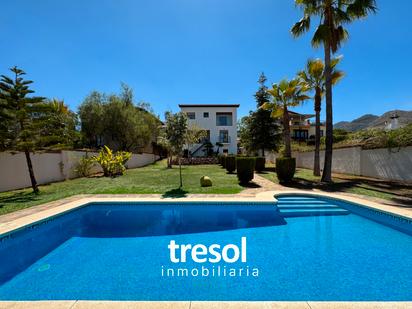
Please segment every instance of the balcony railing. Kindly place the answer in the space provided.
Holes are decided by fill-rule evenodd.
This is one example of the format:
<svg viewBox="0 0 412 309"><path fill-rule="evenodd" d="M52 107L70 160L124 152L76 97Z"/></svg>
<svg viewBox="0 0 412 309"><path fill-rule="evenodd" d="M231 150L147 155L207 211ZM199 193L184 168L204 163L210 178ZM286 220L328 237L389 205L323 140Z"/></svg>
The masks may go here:
<svg viewBox="0 0 412 309"><path fill-rule="evenodd" d="M219 143L231 143L231 140L230 136L220 136L218 140Z"/></svg>

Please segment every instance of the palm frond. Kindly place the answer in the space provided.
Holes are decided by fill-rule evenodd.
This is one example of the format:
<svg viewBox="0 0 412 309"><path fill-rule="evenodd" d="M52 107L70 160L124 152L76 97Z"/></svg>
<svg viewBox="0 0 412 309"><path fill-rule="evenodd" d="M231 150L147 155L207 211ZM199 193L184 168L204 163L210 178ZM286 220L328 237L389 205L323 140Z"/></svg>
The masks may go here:
<svg viewBox="0 0 412 309"><path fill-rule="evenodd" d="M334 70L331 75L332 86L333 85L334 85L338 83L345 75L346 74L342 71L338 70Z"/></svg>
<svg viewBox="0 0 412 309"><path fill-rule="evenodd" d="M311 41L313 47L317 48L318 47L324 43L330 41L331 39L331 32L328 26L323 24L321 24L316 28L315 32Z"/></svg>
<svg viewBox="0 0 412 309"><path fill-rule="evenodd" d="M272 110L271 115L272 118L278 118L282 116L283 114L283 108L279 108Z"/></svg>
<svg viewBox="0 0 412 309"><path fill-rule="evenodd" d="M342 43L348 40L349 36L349 34L347 30L342 26L336 27L338 28L333 29L333 35L331 43L331 49L333 53L337 52L337 51L341 46Z"/></svg>
<svg viewBox="0 0 412 309"><path fill-rule="evenodd" d="M331 67L332 69L336 67L341 61L343 59L343 55L338 55L340 56L335 57L332 59L331 60Z"/></svg>
<svg viewBox="0 0 412 309"><path fill-rule="evenodd" d="M294 37L298 37L302 35L303 33L307 32L310 28L311 19L310 16L305 14L304 17L294 24L290 31Z"/></svg>
<svg viewBox="0 0 412 309"><path fill-rule="evenodd" d="M361 18L365 17L370 13L376 13L378 9L377 10L376 1L374 0L354 0L352 3L347 6L347 10L346 11L352 20Z"/></svg>

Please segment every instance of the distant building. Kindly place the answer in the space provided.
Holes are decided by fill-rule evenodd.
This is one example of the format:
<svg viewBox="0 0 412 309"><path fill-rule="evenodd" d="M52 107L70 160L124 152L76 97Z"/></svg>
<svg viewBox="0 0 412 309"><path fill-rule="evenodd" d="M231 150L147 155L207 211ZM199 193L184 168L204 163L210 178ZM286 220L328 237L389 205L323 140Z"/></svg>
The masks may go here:
<svg viewBox="0 0 412 309"><path fill-rule="evenodd" d="M315 138L316 131L315 122L312 123L310 120L316 116L312 114L300 114L295 112L289 111L290 124L291 138L296 141L301 141L306 142ZM324 122L321 122L320 131L320 137L324 136L326 128Z"/></svg>
<svg viewBox="0 0 412 309"><path fill-rule="evenodd" d="M385 122L387 131L388 130L394 130L399 128L399 116L395 111L390 117L390 122Z"/></svg>
<svg viewBox="0 0 412 309"><path fill-rule="evenodd" d="M205 140L201 141L197 144L192 146L189 150L193 156L205 156L205 145L209 142L213 145L214 151L219 150L219 153L237 154L237 109L240 104L179 104L180 110L188 115L189 123L193 123L207 132L207 136Z"/></svg>

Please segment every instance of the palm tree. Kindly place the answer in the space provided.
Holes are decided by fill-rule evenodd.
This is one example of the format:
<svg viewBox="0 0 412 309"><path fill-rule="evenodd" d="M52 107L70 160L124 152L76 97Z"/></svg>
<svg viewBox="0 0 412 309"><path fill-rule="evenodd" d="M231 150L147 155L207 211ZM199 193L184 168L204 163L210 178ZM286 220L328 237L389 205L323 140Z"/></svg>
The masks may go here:
<svg viewBox="0 0 412 309"><path fill-rule="evenodd" d="M319 18L319 23L312 38L312 45L316 47L323 45L324 49L325 67L325 87L326 109L326 143L324 168L322 176L322 181L331 182L333 135L332 91L332 77L331 54L337 52L342 42L348 38L348 32L342 25L348 24L358 19L365 17L370 13L375 13L377 9L375 0L295 0L296 5L303 8L304 17L292 27L291 32L296 38L306 32L310 29L311 22L311 18L315 16Z"/></svg>
<svg viewBox="0 0 412 309"><path fill-rule="evenodd" d="M305 70L298 72L298 77L307 84L310 90L314 91L314 108L316 117L315 126L316 127L315 134L315 144L314 165L313 174L316 176L320 176L320 158L319 154L320 148L320 121L321 101L325 91L325 65L321 59L308 59ZM342 57L332 59L331 63L332 71L332 85L335 85L344 75L343 71L337 70L335 68L340 61Z"/></svg>
<svg viewBox="0 0 412 309"><path fill-rule="evenodd" d="M295 78L289 81L285 79L279 82L279 84L273 84L271 89L267 89L271 97L271 102L267 102L262 105L262 108L271 111L271 116L274 118L282 117L283 125L283 131L285 147L284 153L284 157L291 158L290 123L288 109L290 107L294 107L300 105L305 100L309 99L309 96L304 94L310 89L307 84L298 78Z"/></svg>

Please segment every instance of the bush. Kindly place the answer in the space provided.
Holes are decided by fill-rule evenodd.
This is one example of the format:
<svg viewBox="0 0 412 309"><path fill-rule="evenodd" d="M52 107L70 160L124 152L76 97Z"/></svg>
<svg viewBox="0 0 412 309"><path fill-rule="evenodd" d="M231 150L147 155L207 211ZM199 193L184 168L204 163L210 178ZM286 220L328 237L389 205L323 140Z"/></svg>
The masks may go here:
<svg viewBox="0 0 412 309"><path fill-rule="evenodd" d="M295 173L296 167L296 159L294 158L288 158L285 157L281 158L277 158L276 161L276 169L277 177L281 183L287 183L291 181L292 180Z"/></svg>
<svg viewBox="0 0 412 309"><path fill-rule="evenodd" d="M255 170L258 172L262 172L265 168L265 157L256 157Z"/></svg>
<svg viewBox="0 0 412 309"><path fill-rule="evenodd" d="M207 176L202 176L200 179L201 188L202 187L208 187L212 186L212 182L211 179Z"/></svg>
<svg viewBox="0 0 412 309"><path fill-rule="evenodd" d="M236 157L232 155L226 157L225 162L226 169L229 173L233 173L236 169Z"/></svg>
<svg viewBox="0 0 412 309"><path fill-rule="evenodd" d="M222 157L222 163L221 164L223 168L226 168L226 157L224 154Z"/></svg>
<svg viewBox="0 0 412 309"><path fill-rule="evenodd" d="M131 152L118 152L114 153L111 149L106 146L104 146L97 156L92 157L92 160L100 165L103 171L105 177L114 177L119 175L123 175L126 169L124 164L129 160L131 156Z"/></svg>
<svg viewBox="0 0 412 309"><path fill-rule="evenodd" d="M91 170L95 162L93 159L86 156L81 158L80 159L76 166L74 170L76 173L78 177L87 177L91 174Z"/></svg>
<svg viewBox="0 0 412 309"><path fill-rule="evenodd" d="M254 176L255 162L255 158L253 157L237 157L236 160L237 175L238 179L241 184L246 184L252 180Z"/></svg>
<svg viewBox="0 0 412 309"><path fill-rule="evenodd" d="M336 143L341 142L347 139L348 137L348 132L342 129L334 129L333 132L333 142Z"/></svg>

